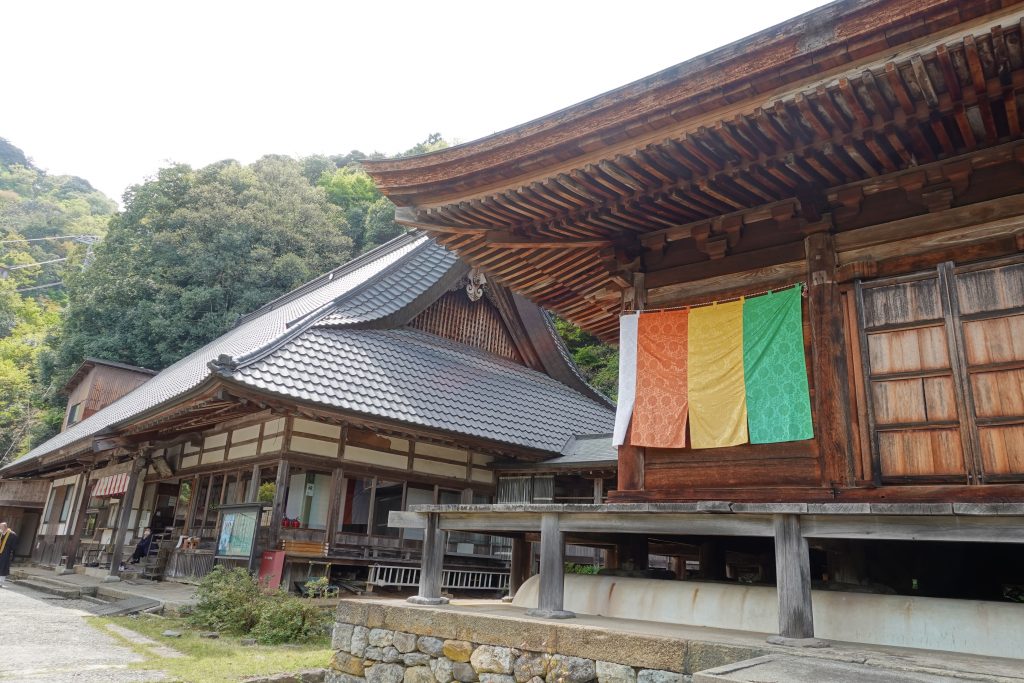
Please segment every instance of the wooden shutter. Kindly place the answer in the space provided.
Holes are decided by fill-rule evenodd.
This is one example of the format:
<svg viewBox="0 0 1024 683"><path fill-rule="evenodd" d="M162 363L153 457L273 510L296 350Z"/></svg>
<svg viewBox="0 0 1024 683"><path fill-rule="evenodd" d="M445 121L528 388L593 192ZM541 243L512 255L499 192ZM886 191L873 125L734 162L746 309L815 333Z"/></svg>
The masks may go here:
<svg viewBox="0 0 1024 683"><path fill-rule="evenodd" d="M977 429L979 475L983 481L1019 480L1024 478L1024 263L1011 263L1004 265L963 267L954 274L959 317L957 325L963 340L965 367L969 378L968 389Z"/></svg>
<svg viewBox="0 0 1024 683"><path fill-rule="evenodd" d="M954 372L947 335L941 284L937 272L887 283L858 284L862 363L864 368L873 461L877 478L894 482L921 480L934 481L966 481L968 470L962 436Z"/></svg>

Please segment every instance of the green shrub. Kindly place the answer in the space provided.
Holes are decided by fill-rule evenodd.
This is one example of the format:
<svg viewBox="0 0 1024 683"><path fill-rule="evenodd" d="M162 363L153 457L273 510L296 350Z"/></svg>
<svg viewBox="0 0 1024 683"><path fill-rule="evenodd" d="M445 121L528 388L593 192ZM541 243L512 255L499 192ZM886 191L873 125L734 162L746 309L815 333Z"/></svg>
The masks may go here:
<svg viewBox="0 0 1024 683"><path fill-rule="evenodd" d="M270 645L285 643L294 643L315 641L325 637L329 623L329 614L318 608L315 604L290 595L282 591L264 598L259 616L259 620L252 632L253 637L261 644Z"/></svg>
<svg viewBox="0 0 1024 683"><path fill-rule="evenodd" d="M272 482L265 482L258 487L257 500L260 502L272 503L276 494L276 484Z"/></svg>
<svg viewBox="0 0 1024 683"><path fill-rule="evenodd" d="M257 579L244 568L235 568L231 569L218 565L200 582L196 592L197 603L188 617L188 624L219 631L242 634L248 633L260 620L262 596Z"/></svg>
<svg viewBox="0 0 1024 683"><path fill-rule="evenodd" d="M570 563L565 563L565 572L572 574L595 575L598 573L599 569L596 565Z"/></svg>

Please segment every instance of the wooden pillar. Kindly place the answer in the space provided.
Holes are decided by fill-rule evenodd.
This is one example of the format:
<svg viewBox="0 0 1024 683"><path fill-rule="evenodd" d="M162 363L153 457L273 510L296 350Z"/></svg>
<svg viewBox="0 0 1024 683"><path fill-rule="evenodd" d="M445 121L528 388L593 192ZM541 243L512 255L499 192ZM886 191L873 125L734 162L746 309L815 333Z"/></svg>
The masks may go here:
<svg viewBox="0 0 1024 683"><path fill-rule="evenodd" d="M343 471L341 467L337 467L332 470L329 503L326 530L326 540L330 547L336 543L334 539L338 528L338 522L341 508L342 492L342 487L344 482Z"/></svg>
<svg viewBox="0 0 1024 683"><path fill-rule="evenodd" d="M618 447L618 482L617 487L619 491L640 491L644 489L645 449L641 447L625 445Z"/></svg>
<svg viewBox="0 0 1024 683"><path fill-rule="evenodd" d="M720 539L713 539L701 543L699 547L699 566L698 575L701 579L712 580L721 580L726 578L725 557Z"/></svg>
<svg viewBox="0 0 1024 683"><path fill-rule="evenodd" d="M794 514L776 514L774 520L776 574L779 614L779 636L788 639L813 639L814 635L811 595L811 583L808 545L801 532L800 517Z"/></svg>
<svg viewBox="0 0 1024 683"><path fill-rule="evenodd" d="M648 540L646 536L629 534L621 536L617 544L618 567L623 569L629 567L635 570L647 570L649 563Z"/></svg>
<svg viewBox="0 0 1024 683"><path fill-rule="evenodd" d="M599 505L603 503L604 492L603 488L604 480L600 477L596 477L593 482L593 493L594 499L593 501L595 505Z"/></svg>
<svg viewBox="0 0 1024 683"><path fill-rule="evenodd" d="M443 568L443 562L446 542L445 533L439 527L439 516L435 513L429 513L427 517L427 523L424 533L418 596L408 597L408 602L415 604L430 605L446 604L449 600L441 595Z"/></svg>
<svg viewBox="0 0 1024 683"><path fill-rule="evenodd" d="M855 482L851 445L850 417L851 409L842 306L838 285L835 280L836 256L833 237L828 231L809 234L804 240L807 263L808 307L811 335L817 441L821 445L824 485L851 486Z"/></svg>
<svg viewBox="0 0 1024 683"><path fill-rule="evenodd" d="M552 619L562 619L575 617L574 613L564 609L564 534L559 527L559 515L555 513L544 513L541 517L540 579L537 608L528 610L526 615Z"/></svg>
<svg viewBox="0 0 1024 683"><path fill-rule="evenodd" d="M87 469L84 473L74 516L74 524L72 533L65 551L66 555L66 560L63 567L58 568L58 573L65 574L73 573L77 553L79 547L86 516L86 512L91 495L96 482L89 482L91 469Z"/></svg>
<svg viewBox="0 0 1024 683"><path fill-rule="evenodd" d="M517 537L512 539L510 561L510 573L509 598L514 598L515 594L525 581L529 573L529 568L530 544L522 537Z"/></svg>
<svg viewBox="0 0 1024 683"><path fill-rule="evenodd" d="M122 500L119 522L114 534L109 573L103 580L104 582L119 581L120 564L123 556L123 548L130 521L133 502L140 475L146 466L148 457L139 452L132 463L128 484Z"/></svg>
<svg viewBox="0 0 1024 683"><path fill-rule="evenodd" d="M261 475L261 466L258 464L254 464L253 467L252 475L246 495L245 502L256 502L258 497Z"/></svg>
<svg viewBox="0 0 1024 683"><path fill-rule="evenodd" d="M275 482L275 493L272 508L269 533L269 550L277 550L279 545L281 524L285 511L288 489L290 468L287 459L280 459Z"/></svg>

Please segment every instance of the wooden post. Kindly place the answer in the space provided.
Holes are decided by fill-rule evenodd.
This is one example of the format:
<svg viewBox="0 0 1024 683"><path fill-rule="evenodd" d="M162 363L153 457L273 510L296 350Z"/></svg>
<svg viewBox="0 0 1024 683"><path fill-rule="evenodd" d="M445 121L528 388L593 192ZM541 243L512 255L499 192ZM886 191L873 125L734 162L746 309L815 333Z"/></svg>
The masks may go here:
<svg viewBox="0 0 1024 683"><path fill-rule="evenodd" d="M623 565L629 566L633 570L646 570L649 566L649 559L648 540L646 536L632 534L620 535L617 545L617 555L620 568L627 568Z"/></svg>
<svg viewBox="0 0 1024 683"><path fill-rule="evenodd" d="M594 504L599 505L603 503L603 499L604 493L603 488L604 480L600 477L596 477L593 482L593 488Z"/></svg>
<svg viewBox="0 0 1024 683"><path fill-rule="evenodd" d="M618 447L618 482L617 487L619 491L639 491L644 490L645 449L641 447L623 445Z"/></svg>
<svg viewBox="0 0 1024 683"><path fill-rule="evenodd" d="M808 545L801 533L800 517L793 514L776 514L774 518L776 573L779 619L779 633L782 641L770 640L784 644L788 641L814 639L811 594L811 582Z"/></svg>
<svg viewBox="0 0 1024 683"><path fill-rule="evenodd" d="M435 513L427 514L427 524L424 532L418 595L407 598L408 602L415 604L428 605L448 604L448 599L441 595L443 569L443 562L445 550L445 532L439 528L439 516Z"/></svg>
<svg viewBox="0 0 1024 683"><path fill-rule="evenodd" d="M257 501L260 484L261 474L261 466L258 464L254 464L253 467L252 475L246 495L245 502L255 502Z"/></svg>
<svg viewBox="0 0 1024 683"><path fill-rule="evenodd" d="M328 514L326 529L326 540L330 547L336 543L334 539L338 528L338 522L340 514L342 494L342 488L344 480L342 467L337 467L332 470Z"/></svg>
<svg viewBox="0 0 1024 683"><path fill-rule="evenodd" d="M527 564L529 553L529 543L522 537L517 537L512 539L511 547L510 568L509 599L513 598L518 590L526 580L529 570Z"/></svg>
<svg viewBox="0 0 1024 683"><path fill-rule="evenodd" d="M140 475L147 465L148 458L140 452L133 461L127 486L121 505L119 522L114 536L108 577L104 577L103 582L112 582L120 580L119 572L123 554L123 548L130 521L133 502Z"/></svg>
<svg viewBox="0 0 1024 683"><path fill-rule="evenodd" d="M543 513L541 519L540 583L537 608L528 610L526 615L552 619L562 619L575 617L574 613L564 609L564 534L559 527L559 517L557 513Z"/></svg>
<svg viewBox="0 0 1024 683"><path fill-rule="evenodd" d="M804 240L807 264L808 306L811 336L817 440L821 448L823 484L838 486L851 486L854 482L854 470L851 450L850 401L842 305L838 285L835 280L836 256L833 237L828 231L809 234Z"/></svg>
<svg viewBox="0 0 1024 683"><path fill-rule="evenodd" d="M700 579L715 580L726 579L725 557L721 543L719 539L705 541L699 545L699 566L698 575Z"/></svg>
<svg viewBox="0 0 1024 683"><path fill-rule="evenodd" d="M281 525L285 510L287 498L289 481L289 462L283 458L279 461L275 484L275 493L272 508L269 533L268 550L274 550L278 549Z"/></svg>
<svg viewBox="0 0 1024 683"><path fill-rule="evenodd" d="M57 569L59 574L69 574L73 571L85 521L89 501L96 482L90 484L89 480L91 468L84 471L82 484L80 487L79 498L74 518L74 527L66 551L66 560L64 566Z"/></svg>

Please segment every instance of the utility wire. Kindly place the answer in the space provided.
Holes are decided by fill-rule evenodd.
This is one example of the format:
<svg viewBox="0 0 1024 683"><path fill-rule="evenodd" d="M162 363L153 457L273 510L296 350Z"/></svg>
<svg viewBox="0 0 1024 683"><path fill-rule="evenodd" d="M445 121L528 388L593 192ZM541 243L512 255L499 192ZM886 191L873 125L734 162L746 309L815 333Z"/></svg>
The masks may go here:
<svg viewBox="0 0 1024 683"><path fill-rule="evenodd" d="M20 238L16 239L0 240L0 244L31 242L66 239L73 239L89 243L100 240L101 238L95 235L66 235L62 236L58 236L35 238Z"/></svg>

